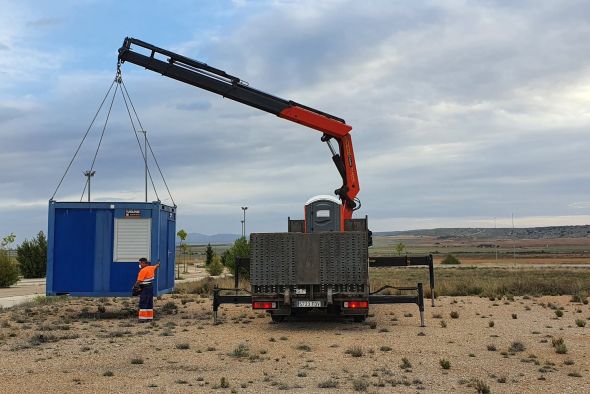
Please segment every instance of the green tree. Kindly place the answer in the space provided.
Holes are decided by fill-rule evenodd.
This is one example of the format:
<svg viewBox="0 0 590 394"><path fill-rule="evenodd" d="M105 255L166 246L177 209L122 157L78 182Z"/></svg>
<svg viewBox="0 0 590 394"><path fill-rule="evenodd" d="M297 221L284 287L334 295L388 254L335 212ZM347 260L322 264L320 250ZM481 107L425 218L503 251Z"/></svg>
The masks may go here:
<svg viewBox="0 0 590 394"><path fill-rule="evenodd" d="M180 238L180 243L179 247L182 255L186 251L186 247L182 247L185 245L183 243L188 235L184 229L180 229L177 233L176 235ZM186 263L186 259L183 255L183 259L184 268L183 272L185 273L187 272ZM180 277L180 274L179 269L180 267L177 261L177 279L181 278Z"/></svg>
<svg viewBox="0 0 590 394"><path fill-rule="evenodd" d="M206 266L208 266L212 263L215 253L212 248L210 242L207 246L206 251Z"/></svg>
<svg viewBox="0 0 590 394"><path fill-rule="evenodd" d="M395 247L395 249L397 252L400 257L401 255L406 248L406 246L403 242L399 242Z"/></svg>
<svg viewBox="0 0 590 394"><path fill-rule="evenodd" d="M224 266L222 265L220 257L216 255L214 255L212 259L212 261L206 268L207 272L212 276L216 276L220 275L223 271L224 270Z"/></svg>
<svg viewBox="0 0 590 394"><path fill-rule="evenodd" d="M46 276L47 262L47 240L44 233L40 231L37 236L30 241L25 239L17 248L17 257L22 275L26 278L41 278Z"/></svg>
<svg viewBox="0 0 590 394"><path fill-rule="evenodd" d="M0 242L0 288L4 287L8 287L18 282L19 278L19 272L17 264L10 258L9 250L10 246L16 238L13 232L5 237Z"/></svg>
<svg viewBox="0 0 590 394"><path fill-rule="evenodd" d="M235 241L232 247L227 250L227 255L225 252L224 264L230 271L231 273L235 275L235 266L236 258L241 257L250 257L250 245L248 241L245 237L241 237ZM249 278L249 267L240 269L240 278Z"/></svg>

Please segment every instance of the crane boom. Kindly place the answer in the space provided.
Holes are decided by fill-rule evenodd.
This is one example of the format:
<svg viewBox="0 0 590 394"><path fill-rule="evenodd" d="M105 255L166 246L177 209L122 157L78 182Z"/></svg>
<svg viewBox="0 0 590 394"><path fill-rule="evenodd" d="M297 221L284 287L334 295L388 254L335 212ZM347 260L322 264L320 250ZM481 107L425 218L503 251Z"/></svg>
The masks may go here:
<svg viewBox="0 0 590 394"><path fill-rule="evenodd" d="M333 160L342 178L343 185L335 191L342 202L342 220L350 219L356 206L355 197L360 191L351 137L349 133L352 129L343 119L293 101L281 98L253 88L239 78L231 75L221 70L198 61L155 46L134 38L126 37L119 51L119 63L130 62L168 77L217 94L233 100L317 130L323 133L322 140L328 144L333 155ZM330 139L335 139L339 146L339 152L335 151L330 144ZM147 51L147 55L133 50L132 45L142 48Z"/></svg>

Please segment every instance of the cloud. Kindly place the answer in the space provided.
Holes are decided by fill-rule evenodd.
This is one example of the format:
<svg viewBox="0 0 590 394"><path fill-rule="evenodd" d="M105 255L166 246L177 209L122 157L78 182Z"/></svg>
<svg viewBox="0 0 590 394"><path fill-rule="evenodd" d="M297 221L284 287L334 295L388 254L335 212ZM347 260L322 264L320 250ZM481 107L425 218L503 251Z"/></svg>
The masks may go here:
<svg viewBox="0 0 590 394"><path fill-rule="evenodd" d="M226 24L194 27L192 40L168 39L169 45L153 42L206 62L250 82L252 87L340 116L351 124L361 188L362 211L379 230L410 228L427 225L471 224L483 217L556 217L555 221L530 219L530 223L576 223L587 218L579 215L590 192L590 143L586 135L590 126L590 72L587 67L589 6L584 3L494 2L401 3L340 1L320 2L281 1L265 3L235 2ZM240 205L252 205L251 230L283 231L286 216L300 217L303 203L313 194L329 194L341 184L320 133L126 63L123 67L124 79L185 220L182 225L194 232L215 233L239 224ZM112 70L64 70L63 55L48 59L48 51L24 44L25 33L0 26L0 41L20 51L17 60L0 58L0 69L9 73L1 82L12 89L43 78L44 96L22 92L1 101L0 200L28 203L49 198L112 78ZM143 199L143 164L122 102L117 98L97 163L93 188L96 198ZM101 116L65 180L58 198L79 198L84 182L82 171L88 169L104 120ZM164 195L162 182L158 181L159 194ZM95 64L90 51L86 63Z"/></svg>
<svg viewBox="0 0 590 394"><path fill-rule="evenodd" d="M25 24L29 27L39 28L43 28L52 27L64 24L64 19L60 18L52 17L44 17L46 18L41 18L29 21Z"/></svg>

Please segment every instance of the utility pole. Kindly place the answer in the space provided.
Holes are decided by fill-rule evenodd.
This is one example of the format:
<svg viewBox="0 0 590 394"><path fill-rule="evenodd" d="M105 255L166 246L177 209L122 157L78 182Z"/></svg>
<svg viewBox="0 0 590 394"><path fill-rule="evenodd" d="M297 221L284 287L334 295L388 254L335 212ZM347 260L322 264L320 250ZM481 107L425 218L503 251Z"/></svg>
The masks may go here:
<svg viewBox="0 0 590 394"><path fill-rule="evenodd" d="M96 171L93 171L89 170L82 173L87 177L88 189L88 202L92 201L91 200L91 189L90 191L91 183L91 179L95 174Z"/></svg>
<svg viewBox="0 0 590 394"><path fill-rule="evenodd" d="M246 235L246 210L248 209L247 205L246 207L241 207L241 208L243 211L243 232L242 236L245 237Z"/></svg>
<svg viewBox="0 0 590 394"><path fill-rule="evenodd" d="M145 130L138 130L138 133L143 133L144 137L144 148L143 152L144 160L144 165L145 185L145 201L147 204L148 200L148 175L147 154L147 131Z"/></svg>
<svg viewBox="0 0 590 394"><path fill-rule="evenodd" d="M514 220L514 215L512 212L512 224L513 242L513 263L515 264L516 257L515 250L515 237Z"/></svg>
<svg viewBox="0 0 590 394"><path fill-rule="evenodd" d="M245 237L245 233L244 222L245 224L244 220L241 220L241 227L242 233L242 237Z"/></svg>

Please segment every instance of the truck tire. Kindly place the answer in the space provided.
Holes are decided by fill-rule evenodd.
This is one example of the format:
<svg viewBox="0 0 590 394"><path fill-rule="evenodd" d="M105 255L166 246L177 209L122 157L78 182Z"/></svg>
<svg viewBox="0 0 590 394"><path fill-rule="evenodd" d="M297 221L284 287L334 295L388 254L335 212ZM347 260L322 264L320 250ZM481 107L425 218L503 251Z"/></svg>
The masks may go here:
<svg viewBox="0 0 590 394"><path fill-rule="evenodd" d="M271 314L272 321L276 323L279 323L284 321L286 317L285 315L281 315Z"/></svg>

